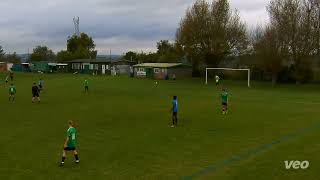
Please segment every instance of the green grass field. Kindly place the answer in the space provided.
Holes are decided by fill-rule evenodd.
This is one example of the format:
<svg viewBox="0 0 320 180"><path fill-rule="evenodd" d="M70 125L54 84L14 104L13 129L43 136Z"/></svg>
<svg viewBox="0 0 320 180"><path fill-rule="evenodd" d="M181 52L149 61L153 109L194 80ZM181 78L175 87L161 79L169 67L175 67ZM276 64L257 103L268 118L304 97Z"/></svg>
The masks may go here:
<svg viewBox="0 0 320 180"><path fill-rule="evenodd" d="M320 130L319 125L320 86L312 85L297 86L293 85L281 85L276 88L271 88L269 83L261 83L253 82L253 87L247 89L246 82L224 82L230 93L230 113L225 116L220 113L220 91L212 83L206 87L201 79L170 81L161 81L157 87L153 80L145 80L122 77L97 77L77 75L43 75L45 90L41 95L42 102L38 104L31 104L31 84L41 76L37 74L16 74L17 97L15 103L8 103L8 90L1 83L0 96L1 121L0 130L0 179L11 180L104 180L108 179L139 180L179 180L186 179L213 180L294 180L298 179L311 180L319 179L320 159ZM65 166L61 168L57 165L61 158L61 152L66 132L68 119L76 121L78 133L78 149L81 163L76 165L72 156L68 156ZM177 95L179 103L179 128L169 128L171 116L170 112L172 95ZM305 170L286 170L284 164L286 160L310 161L310 167ZM90 95L83 94L83 82L86 76L90 80Z"/></svg>

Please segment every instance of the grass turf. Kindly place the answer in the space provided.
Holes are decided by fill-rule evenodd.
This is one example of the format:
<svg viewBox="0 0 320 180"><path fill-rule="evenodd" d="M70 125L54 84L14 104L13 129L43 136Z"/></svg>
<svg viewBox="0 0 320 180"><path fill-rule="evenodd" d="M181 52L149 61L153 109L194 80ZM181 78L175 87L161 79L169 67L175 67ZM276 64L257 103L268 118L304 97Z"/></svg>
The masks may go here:
<svg viewBox="0 0 320 180"><path fill-rule="evenodd" d="M105 179L161 179L168 180L188 177L206 168L247 152L262 145L267 145L278 139L287 135L315 125L319 122L320 86L312 85L297 86L293 85L281 85L276 88L271 88L269 83L253 83L253 88L246 88L246 82L224 82L230 93L230 113L224 117L220 111L219 89L212 84L205 86L201 79L173 81L161 81L156 86L153 80L145 80L120 77L97 77L77 75L55 75L17 74L15 83L17 87L16 103L8 103L8 91L1 83L0 96L1 121L0 132L0 179L13 180L41 180L46 179L55 180L66 179L70 180ZM302 179L313 180L319 178L320 158L319 130L315 130L288 141L277 144L264 151L247 157L214 170L209 170L191 179L248 180L263 180ZM69 155L63 168L58 167L67 127L67 122L71 119L76 121L78 133L78 148L81 161L79 165L74 164L74 158ZM44 80L45 91L41 94L42 102L38 104L31 104L31 84L41 76ZM171 101L173 95L177 95L179 103L178 128L169 128ZM311 166L305 170L286 170L284 164L285 160L308 160ZM90 88L90 95L83 94L83 80L89 78Z"/></svg>

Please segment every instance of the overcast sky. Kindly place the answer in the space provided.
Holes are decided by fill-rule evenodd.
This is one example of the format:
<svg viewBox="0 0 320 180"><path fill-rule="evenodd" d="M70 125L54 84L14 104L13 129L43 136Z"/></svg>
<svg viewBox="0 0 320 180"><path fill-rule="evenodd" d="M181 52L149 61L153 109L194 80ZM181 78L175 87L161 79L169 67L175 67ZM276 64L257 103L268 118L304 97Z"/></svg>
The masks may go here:
<svg viewBox="0 0 320 180"><path fill-rule="evenodd" d="M186 8L192 5L195 0L0 0L0 43L7 52L27 53L30 47L30 53L35 45L47 45L56 52L62 49L66 49L66 38L74 33L74 29L72 17L76 16L80 16L80 31L85 32L94 38L99 54L108 54L110 47L113 54L121 54L129 50L140 51L151 51L155 49L156 42L162 39L166 39L173 40L179 21L184 16ZM231 5L233 9L238 9L242 18L249 26L253 26L257 24L263 24L267 19L266 6L269 0L231 0Z"/></svg>

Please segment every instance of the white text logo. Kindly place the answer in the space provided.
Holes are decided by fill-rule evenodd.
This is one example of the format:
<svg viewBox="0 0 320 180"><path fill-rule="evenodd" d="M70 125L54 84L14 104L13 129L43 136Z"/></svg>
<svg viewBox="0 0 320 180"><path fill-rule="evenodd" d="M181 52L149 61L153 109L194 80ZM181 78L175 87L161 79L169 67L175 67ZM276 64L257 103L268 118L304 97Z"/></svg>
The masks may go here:
<svg viewBox="0 0 320 180"><path fill-rule="evenodd" d="M307 169L309 166L309 161L301 161L303 162L299 161L287 161L283 162L285 163L285 168L288 169Z"/></svg>

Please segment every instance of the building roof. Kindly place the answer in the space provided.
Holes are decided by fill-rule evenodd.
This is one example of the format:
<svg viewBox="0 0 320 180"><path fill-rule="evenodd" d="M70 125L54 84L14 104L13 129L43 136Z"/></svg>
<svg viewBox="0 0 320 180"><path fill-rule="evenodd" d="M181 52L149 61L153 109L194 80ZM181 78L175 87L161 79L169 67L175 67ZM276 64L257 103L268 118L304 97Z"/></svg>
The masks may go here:
<svg viewBox="0 0 320 180"><path fill-rule="evenodd" d="M183 65L182 63L144 63L140 64L134 65L134 67L138 67L153 68L168 68L175 67Z"/></svg>
<svg viewBox="0 0 320 180"><path fill-rule="evenodd" d="M67 62L71 63L111 63L110 60L102 59L78 59L69 61Z"/></svg>

